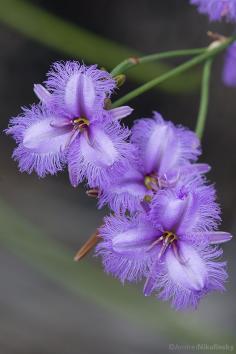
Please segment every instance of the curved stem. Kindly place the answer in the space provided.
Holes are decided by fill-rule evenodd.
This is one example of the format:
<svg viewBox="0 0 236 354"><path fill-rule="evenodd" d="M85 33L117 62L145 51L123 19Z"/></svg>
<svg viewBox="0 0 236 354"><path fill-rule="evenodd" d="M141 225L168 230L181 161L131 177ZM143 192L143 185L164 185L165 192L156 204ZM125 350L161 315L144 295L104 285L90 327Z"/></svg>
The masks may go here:
<svg viewBox="0 0 236 354"><path fill-rule="evenodd" d="M130 92L113 103L112 106L114 108L119 106L123 104L140 95L149 90L168 79L172 78L197 65L205 61L206 60L215 56L229 46L232 42L236 40L236 36L234 36L213 47L209 47L205 52L182 64L162 75L155 78L134 90Z"/></svg>
<svg viewBox="0 0 236 354"><path fill-rule="evenodd" d="M122 74L131 68L137 65L144 63L152 62L157 60L176 57L184 56L188 56L200 54L207 50L207 48L196 48L194 49L178 50L170 51L159 53L152 54L141 57L131 57L127 59L126 59L116 66L111 72L112 77Z"/></svg>
<svg viewBox="0 0 236 354"><path fill-rule="evenodd" d="M200 139L202 138L206 120L208 105L209 99L209 95L210 77L213 59L212 58L208 60L207 60L204 66L203 71L202 81L201 88L201 94L199 110L196 127L195 131L198 136Z"/></svg>

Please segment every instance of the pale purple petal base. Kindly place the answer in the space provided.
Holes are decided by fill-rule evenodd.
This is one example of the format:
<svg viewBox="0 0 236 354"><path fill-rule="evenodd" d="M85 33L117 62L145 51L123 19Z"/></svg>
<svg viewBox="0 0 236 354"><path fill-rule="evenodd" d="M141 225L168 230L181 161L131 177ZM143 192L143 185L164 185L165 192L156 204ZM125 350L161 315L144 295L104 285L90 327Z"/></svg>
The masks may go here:
<svg viewBox="0 0 236 354"><path fill-rule="evenodd" d="M211 291L224 291L225 289L224 284L227 279L226 266L226 262L219 262L218 259L222 254L222 250L213 247L203 248L199 247L196 251L199 253L199 257L201 257L201 261L204 266L206 274L203 279L205 280L201 287L198 280L198 288L200 285L200 289L196 290L190 288L189 285L185 286L184 285L186 281L186 276L184 273L184 278L180 281L179 275L174 273L171 277L167 266L167 262L162 264L161 268L157 270L156 277L152 290L158 292L158 298L165 301L171 301L172 307L177 310L196 309L201 299ZM192 257L190 253L188 257Z"/></svg>

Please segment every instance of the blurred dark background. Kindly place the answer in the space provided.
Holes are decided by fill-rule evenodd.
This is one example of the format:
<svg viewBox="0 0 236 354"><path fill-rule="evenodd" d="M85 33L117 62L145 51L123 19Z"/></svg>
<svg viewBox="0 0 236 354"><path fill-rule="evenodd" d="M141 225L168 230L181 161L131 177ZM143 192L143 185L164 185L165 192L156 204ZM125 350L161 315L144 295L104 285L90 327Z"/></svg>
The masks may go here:
<svg viewBox="0 0 236 354"><path fill-rule="evenodd" d="M168 304L140 298L141 286L123 287L112 280L106 280L107 276L101 272L101 263L90 255L85 262L88 266L73 264L76 291L63 285L51 272L40 272L40 266L34 266L34 255L25 257L24 250L18 253L16 245L1 241L7 233L12 234L11 228L17 220L41 232L45 236L65 249L69 256L67 262L73 263L73 256L76 251L101 222L102 217L106 211L98 211L94 200L86 198L83 187L74 190L69 184L67 173L41 180L35 175L20 174L10 155L15 145L11 139L1 135L1 164L0 187L2 206L1 232L0 245L0 277L1 281L0 302L0 354L33 354L122 353L149 354L170 352L169 344L223 344L234 345L235 325L236 262L234 241L224 246L224 257L228 260L229 280L226 294L213 294L204 299L196 312L180 313L170 309ZM115 1L48 1L28 1L65 20L130 48L130 55L134 51L146 53L206 46L210 43L205 33L210 29L229 36L235 29L230 25L209 23L206 17L198 14L195 7L189 5L188 1L125 0ZM213 166L208 178L215 182L223 214L222 228L235 234L236 224L236 195L235 191L236 171L235 155L236 141L236 89L225 88L221 80L221 70L223 59L222 55L214 64L211 86L209 111L205 134L203 140L203 159ZM90 64L83 56L77 58L69 56L38 41L29 38L2 21L0 25L0 96L1 130L7 127L9 118L18 114L21 106L28 105L36 101L32 89L33 83L42 82L52 62L58 60L78 59ZM154 90L129 103L136 111L126 122L130 125L136 117L150 116L153 110L159 111L166 118L194 129L198 109L199 89L175 95L164 90ZM120 90L120 95L138 85L128 78L125 88ZM142 314L150 304L152 320L144 319ZM86 296L85 285L94 290L93 294ZM99 269L99 279L93 274L92 269ZM0 12L8 2L0 1ZM172 66L179 63L180 59L169 61ZM95 300L97 290L99 294L99 301ZM42 255L41 262L43 267L45 261ZM83 266L87 274L82 276ZM40 247L35 244L35 253ZM81 285L81 276L86 279ZM97 286L90 287L95 280ZM120 293L124 302L119 301ZM18 233L18 223L14 230ZM132 314L127 311L132 306ZM73 43L79 47L81 43Z"/></svg>

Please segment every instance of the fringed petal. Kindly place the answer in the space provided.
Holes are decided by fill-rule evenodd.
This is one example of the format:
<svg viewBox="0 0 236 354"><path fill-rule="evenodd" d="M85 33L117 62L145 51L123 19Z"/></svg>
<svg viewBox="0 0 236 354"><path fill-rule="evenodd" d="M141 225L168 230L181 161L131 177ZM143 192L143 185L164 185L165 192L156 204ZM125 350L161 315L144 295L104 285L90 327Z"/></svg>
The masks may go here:
<svg viewBox="0 0 236 354"><path fill-rule="evenodd" d="M71 129L69 126L56 128L51 125L51 122L60 118L45 110L38 106L34 106L30 109L25 109L23 115L12 119L6 132L14 137L14 138L19 145L14 151L13 156L19 163L19 167L21 172L25 171L29 173L35 171L40 177L44 177L47 173L54 174L58 171L62 170L65 162L65 152L68 140L71 134Z"/></svg>
<svg viewBox="0 0 236 354"><path fill-rule="evenodd" d="M129 135L129 131L123 128L117 123L108 123L104 124L95 124L89 127L88 135L81 134L80 138L74 141L69 150L68 161L70 177L72 185L76 186L86 177L90 187L98 187L101 189L106 188L113 180L117 176L124 172L129 160L129 156L133 154L134 150L132 145L126 142Z"/></svg>
<svg viewBox="0 0 236 354"><path fill-rule="evenodd" d="M152 201L152 206L150 214L150 217L153 223L162 224L165 229L175 232L180 235L190 233L214 230L220 222L220 210L218 205L215 201L215 191L213 186L197 185L192 184L189 190L186 185L178 190L165 190L159 191Z"/></svg>
<svg viewBox="0 0 236 354"><path fill-rule="evenodd" d="M183 262L180 262L172 251L167 252L166 259L166 264L169 275L172 281L184 288L195 291L201 291L204 287L206 283L207 277L207 270L205 264L196 250L190 245L186 243L179 241L178 245Z"/></svg>
<svg viewBox="0 0 236 354"><path fill-rule="evenodd" d="M110 96L115 87L115 82L109 73L103 70L99 70L96 65L90 66L80 65L80 63L76 61L68 61L66 62L58 62L54 64L48 75L48 79L46 83L47 88L53 93L54 100L57 107L61 107L63 113L72 117L82 117L90 120L94 120L94 115L96 115L96 111L103 109L104 99Z"/></svg>
<svg viewBox="0 0 236 354"><path fill-rule="evenodd" d="M100 196L98 205L101 207L108 203L111 209L118 213L121 212L125 213L127 210L132 213L138 210L142 209L141 202L148 193L144 184L144 178L142 174L130 166L128 168L122 175L118 176L116 180L106 188L103 190Z"/></svg>
<svg viewBox="0 0 236 354"><path fill-rule="evenodd" d="M214 247L206 247L202 245L198 246L182 242L180 245L180 253L185 262L184 264L178 260L171 249L168 250L166 257L165 262L155 268L156 272L152 274L152 279L146 282L146 291L151 290L146 294L148 295L152 292L157 292L160 299L166 301L171 301L172 307L177 310L196 309L202 297L203 297L212 291L225 291L224 284L228 277L225 269L226 263L218 260L222 253L222 251ZM150 272L153 271L153 264L150 269ZM149 277L149 272L147 274Z"/></svg>
<svg viewBox="0 0 236 354"><path fill-rule="evenodd" d="M236 0L191 0L191 4L196 5L198 6L198 10L200 13L208 15L210 20L213 21L219 21L223 19L223 18L227 20L225 21L231 22L235 22L236 20Z"/></svg>
<svg viewBox="0 0 236 354"><path fill-rule="evenodd" d="M127 219L125 216L121 217L111 217L113 216L105 218L105 224L99 231L100 236L102 237L103 241L99 243L96 249L96 254L102 256L105 271L120 279L123 283L125 280L132 281L136 281L142 277L144 273L148 269L148 265L151 260L150 254L146 251L157 235L157 232L150 223L137 217Z"/></svg>
<svg viewBox="0 0 236 354"><path fill-rule="evenodd" d="M144 168L146 174L155 172L160 176L167 174L179 168L190 161L195 161L200 153L200 143L195 133L192 132L179 126L175 127L171 122L166 122L158 113L154 113L154 119L146 118L137 120L132 130L131 141L139 148L140 154L140 166Z"/></svg>

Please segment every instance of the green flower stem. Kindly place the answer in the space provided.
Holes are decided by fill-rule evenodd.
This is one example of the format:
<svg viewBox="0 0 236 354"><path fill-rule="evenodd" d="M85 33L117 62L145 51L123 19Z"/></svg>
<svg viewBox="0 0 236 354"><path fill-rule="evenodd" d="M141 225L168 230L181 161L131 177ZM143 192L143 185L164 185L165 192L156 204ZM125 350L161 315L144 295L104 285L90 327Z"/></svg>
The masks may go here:
<svg viewBox="0 0 236 354"><path fill-rule="evenodd" d="M204 65L203 72L201 90L201 94L199 110L196 127L195 131L198 136L200 139L202 138L205 125L208 107L209 97L210 76L211 72L212 64L213 60L212 58L208 60L207 60Z"/></svg>
<svg viewBox="0 0 236 354"><path fill-rule="evenodd" d="M78 59L90 63L96 63L110 71L120 62L129 57L131 52L134 57L142 57L143 54L129 47L117 43L92 32L73 23L68 22L52 13L47 11L43 7L35 5L36 1L16 0L0 0L0 24L4 26L9 26L20 35L26 36L42 45L48 46L51 49L56 51L56 55L59 55L58 59L68 58L68 56L72 59ZM131 70L129 75L130 79L139 85L152 79L152 78L170 70L172 66L162 62L162 61L150 63L135 67ZM183 76L183 80L175 80L167 81L162 85L158 89L168 93L177 94L195 91L200 86L199 73L192 71Z"/></svg>
<svg viewBox="0 0 236 354"><path fill-rule="evenodd" d="M207 51L180 65L164 74L155 78L134 90L130 92L113 103L112 106L113 108L118 107L126 103L136 97L142 94L163 82L178 75L195 66L215 56L221 52L226 48L234 41L236 40L236 36L233 36L214 47L208 48Z"/></svg>
<svg viewBox="0 0 236 354"><path fill-rule="evenodd" d="M122 74L131 68L137 65L141 64L169 58L184 56L188 56L200 54L206 51L208 49L206 48L197 48L193 49L179 50L170 51L148 55L140 57L131 57L123 61L114 68L111 72L111 73L113 77Z"/></svg>

